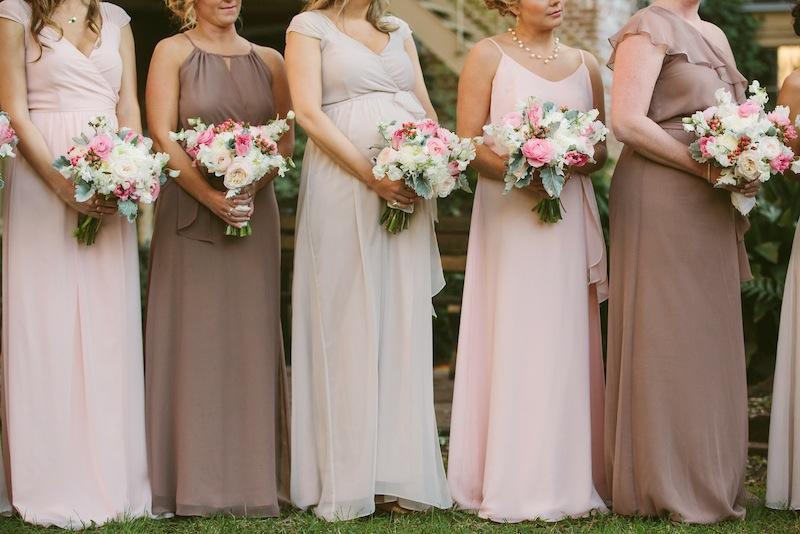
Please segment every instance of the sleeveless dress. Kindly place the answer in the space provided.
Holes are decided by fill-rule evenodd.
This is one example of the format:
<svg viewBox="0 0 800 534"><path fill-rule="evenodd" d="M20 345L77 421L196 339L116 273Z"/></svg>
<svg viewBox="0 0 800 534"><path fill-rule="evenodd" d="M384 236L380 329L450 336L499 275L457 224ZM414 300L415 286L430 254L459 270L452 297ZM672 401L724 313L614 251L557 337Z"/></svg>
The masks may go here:
<svg viewBox="0 0 800 534"><path fill-rule="evenodd" d="M418 204L409 229L391 236L378 222L386 203L309 141L305 151L297 220L293 297L292 372L292 503L301 508L315 507L316 514L329 521L350 519L374 513L376 499L398 499L402 507L451 507L440 450L433 403L431 298L444 284L433 224L433 203ZM397 18L387 46L377 54L339 30L328 17L314 10L297 15L287 29L319 40L322 54L322 110L368 159L377 155L378 121L421 119L425 113L413 92L416 72L403 44L412 35L408 26Z"/></svg>
<svg viewBox="0 0 800 534"><path fill-rule="evenodd" d="M172 180L162 190L156 206L146 325L146 404L148 444L154 513L200 516L227 513L242 516L266 517L279 515L279 497L288 498L288 403L280 314L280 232L278 207L272 183L257 192L252 220L253 235L243 238L225 236L225 223ZM179 129L188 127L188 119L198 117L207 123L220 123L229 118L261 125L275 118L271 72L252 48L248 54L226 57L209 53L195 47L180 69ZM210 178L214 188L223 189L220 178Z"/></svg>
<svg viewBox="0 0 800 534"><path fill-rule="evenodd" d="M783 297L779 335L777 346L770 424L767 476L766 506L777 509L800 510L800 436L800 346L800 318L797 313L800 307L800 235L799 225L794 238L791 258L789 263Z"/></svg>
<svg viewBox="0 0 800 534"><path fill-rule="evenodd" d="M607 288L605 245L596 201L590 177L575 175L566 184L561 197L565 219L554 225L543 224L531 210L536 200L516 190L506 195L502 181L479 179L472 215L460 331L451 426L448 479L454 500L461 508L477 511L481 517L504 523L538 519L552 521L607 511L593 480L601 491L605 484L602 468L602 418L603 386L602 353L598 302L606 299ZM497 123L522 100L533 96L572 108L588 111L594 106L589 70L583 62L572 74L556 82L541 78L510 57L492 40L502 53L492 85L490 123Z"/></svg>
<svg viewBox="0 0 800 534"><path fill-rule="evenodd" d="M732 208L729 192L712 187L702 179L653 161L625 146L613 176L610 197L610 290L607 365L606 450L614 511L623 515L667 516L676 521L707 523L745 516L738 499L744 487L748 442L747 384L739 283L751 276L742 237L748 223ZM682 129L681 118L714 104L714 91L724 87L740 102L748 83L736 69L734 58L711 43L701 32L675 13L658 5L640 10L610 41L614 48L629 35L646 35L654 45L667 48L662 70L655 85L648 116L674 138L687 146L695 138ZM614 52L608 63L613 68Z"/></svg>
<svg viewBox="0 0 800 534"><path fill-rule="evenodd" d="M3 278L4 434L12 504L26 521L73 529L118 518L146 515L150 508L145 443L139 268L135 226L116 216L107 217L95 245L86 247L72 236L79 214L62 202L21 156L10 161L4 198ZM123 66L119 50L122 29L131 20L119 6L101 2L102 31L98 44L87 57L53 28L45 27L40 34L45 47L41 53L30 33L31 10L25 0L6 0L0 3L0 16L25 26L29 115L46 142L53 158L66 152L80 131L89 132L88 122L101 114L114 126Z"/></svg>

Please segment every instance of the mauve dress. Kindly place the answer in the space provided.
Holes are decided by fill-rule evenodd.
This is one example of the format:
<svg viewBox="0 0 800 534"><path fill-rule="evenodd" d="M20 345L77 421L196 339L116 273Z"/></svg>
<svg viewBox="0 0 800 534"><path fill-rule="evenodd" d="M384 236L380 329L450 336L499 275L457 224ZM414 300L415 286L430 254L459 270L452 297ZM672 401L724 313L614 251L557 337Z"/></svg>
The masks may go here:
<svg viewBox="0 0 800 534"><path fill-rule="evenodd" d="M552 521L607 511L601 496L605 491L602 454L603 374L599 303L608 293L605 244L591 178L576 174L565 186L561 197L564 219L555 225L543 224L531 210L536 200L518 191L505 195L503 182L480 178L477 186L471 224L452 413L448 477L453 498L460 507L497 522L515 522L538 519ZM508 56L498 44L502 56L493 79L489 122L497 123L522 100L532 96L586 112L594 106L589 70L583 62L575 71L557 82L542 78Z"/></svg>
<svg viewBox="0 0 800 534"><path fill-rule="evenodd" d="M610 198L610 287L607 367L606 452L614 512L626 515L667 516L683 522L710 523L743 516L746 510L738 503L744 484L748 443L747 394L740 283L751 275L742 239L747 223L732 208L730 194L684 172L661 165L626 146L613 176ZM741 102L747 85L730 54L717 48L701 32L675 13L658 5L640 10L610 41L614 48L629 35L644 35L667 51L662 70L655 86L648 116L681 143L688 145L694 137L682 129L681 118L713 104L716 89L726 88ZM613 68L614 53L608 64Z"/></svg>
<svg viewBox="0 0 800 534"><path fill-rule="evenodd" d="M284 473L288 476L288 410L280 316L280 258L279 213L272 183L256 193L252 235L244 238L225 236L225 223L172 180L162 189L156 208L146 325L146 407L150 471L153 490L153 512L203 516L218 513L260 517L279 515L279 495L287 495ZM228 118L260 125L275 118L270 71L253 49L248 54L226 57L209 53L195 47L180 69L179 128L187 127L189 118L200 117L206 123L221 123ZM212 178L212 185L222 190L221 179Z"/></svg>
<svg viewBox="0 0 800 534"><path fill-rule="evenodd" d="M93 522L101 524L114 519L146 515L150 508L145 442L140 293L136 227L118 216L107 217L95 245L83 246L72 236L79 214L64 203L20 154L8 165L7 186L3 192L3 302L2 349L4 360L4 431L7 474L13 506L27 522L77 529ZM123 66L120 54L121 31L131 20L117 5L101 2L102 29L99 44L86 56L50 26L42 29L43 54L30 35L31 9L24 0L6 0L0 4L0 17L20 23L25 29L27 96L30 118L45 141L52 157L65 153L80 132L91 133L87 122L102 114L115 126Z"/></svg>

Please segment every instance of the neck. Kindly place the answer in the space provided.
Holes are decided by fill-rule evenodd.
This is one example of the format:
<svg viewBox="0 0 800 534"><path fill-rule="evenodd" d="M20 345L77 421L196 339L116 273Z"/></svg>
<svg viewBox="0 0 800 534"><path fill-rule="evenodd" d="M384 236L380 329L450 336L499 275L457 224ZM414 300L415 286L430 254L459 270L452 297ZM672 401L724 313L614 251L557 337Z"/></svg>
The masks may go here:
<svg viewBox="0 0 800 534"><path fill-rule="evenodd" d="M699 12L700 0L657 0L656 4L673 11L685 18L691 20L699 20Z"/></svg>
<svg viewBox="0 0 800 534"><path fill-rule="evenodd" d="M222 44L236 42L238 38L238 34L235 27L235 24L224 26L217 26L202 20L198 20L198 22L195 31L206 40L213 42L224 43Z"/></svg>
<svg viewBox="0 0 800 534"><path fill-rule="evenodd" d="M554 41L554 31L550 29L543 30L529 25L520 20L516 27L515 31L518 38L525 43L539 47L546 48L551 47Z"/></svg>
<svg viewBox="0 0 800 534"><path fill-rule="evenodd" d="M349 0L343 9L341 9L340 14L342 17L350 19L366 19L368 11L372 3L372 0Z"/></svg>

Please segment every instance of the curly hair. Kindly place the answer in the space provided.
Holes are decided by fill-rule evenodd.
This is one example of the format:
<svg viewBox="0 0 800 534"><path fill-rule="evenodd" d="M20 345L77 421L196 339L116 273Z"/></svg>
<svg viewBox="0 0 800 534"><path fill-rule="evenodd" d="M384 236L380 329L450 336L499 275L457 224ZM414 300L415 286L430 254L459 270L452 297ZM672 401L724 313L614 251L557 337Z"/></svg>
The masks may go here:
<svg viewBox="0 0 800 534"><path fill-rule="evenodd" d="M388 0L372 0L367 13L367 20L377 29L382 32L388 33L397 29L396 25L385 18L388 10ZM309 0L304 10L308 11L335 8L339 7L339 12L343 11L347 5L349 0Z"/></svg>
<svg viewBox="0 0 800 534"><path fill-rule="evenodd" d="M797 0L794 7L792 11L793 23L793 28L796 34L800 36L800 0Z"/></svg>
<svg viewBox="0 0 800 534"><path fill-rule="evenodd" d="M63 28L57 23L52 18L55 11L61 4L64 0L26 0L31 8L31 33L33 40L39 48L40 54L36 61L42 58L43 49L48 46L41 42L40 35L43 29L48 26L53 28L59 32L61 38L63 38ZM90 0L87 13L87 26L99 39L101 29L100 4L100 0Z"/></svg>
<svg viewBox="0 0 800 534"><path fill-rule="evenodd" d="M195 9L195 0L165 0L165 5L170 11L181 26L181 30L191 29L197 25L197 21Z"/></svg>
<svg viewBox="0 0 800 534"><path fill-rule="evenodd" d="M518 6L520 0L483 0L487 8L498 11L502 16L513 16L512 7Z"/></svg>

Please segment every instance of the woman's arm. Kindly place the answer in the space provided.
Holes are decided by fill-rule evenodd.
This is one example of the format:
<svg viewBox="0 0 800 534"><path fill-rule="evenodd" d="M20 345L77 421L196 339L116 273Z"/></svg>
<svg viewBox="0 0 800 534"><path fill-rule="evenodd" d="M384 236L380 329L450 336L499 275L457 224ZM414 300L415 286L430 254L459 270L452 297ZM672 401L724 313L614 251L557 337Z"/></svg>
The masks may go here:
<svg viewBox="0 0 800 534"><path fill-rule="evenodd" d="M406 187L402 181L376 180L372 173L372 164L336 126L321 108L322 97L321 76L321 52L319 40L296 32L290 32L287 36L286 51L286 68L289 86L298 122L317 146L352 176L365 184L386 200L406 206L418 200L415 194Z"/></svg>
<svg viewBox="0 0 800 534"><path fill-rule="evenodd" d="M487 40L482 40L474 46L467 56L459 81L457 108L457 134L461 137L482 137L484 127L490 114L492 87L493 80L501 55L497 47ZM499 156L487 146L482 144L477 146L476 157L471 164L481 177L503 182L506 172L507 159Z"/></svg>
<svg viewBox="0 0 800 534"><path fill-rule="evenodd" d="M278 116L284 118L292 108L292 104L284 61L280 53L272 49L258 46L256 51L272 73L272 83L271 90L276 111ZM278 141L278 151L285 157L291 157L294 151L295 136L294 121L289 121L290 130ZM256 192L270 183L278 176L276 171L256 182Z"/></svg>
<svg viewBox="0 0 800 534"><path fill-rule="evenodd" d="M419 58L417 49L413 38L409 36L404 42L404 48L411 59L414 66L416 81L415 79L414 93L425 111L427 116L433 120L438 121L438 116L432 104L425 82L424 77Z"/></svg>
<svg viewBox="0 0 800 534"><path fill-rule="evenodd" d="M593 107L599 111L598 119L605 124L606 119L605 110L605 100L604 87L600 67L594 55L590 53L583 51L584 60L589 72L592 87L593 99ZM595 153L594 158L596 163L570 169L572 173L576 173L587 175L603 168L607 159L607 145L604 140L595 146Z"/></svg>
<svg viewBox="0 0 800 534"><path fill-rule="evenodd" d="M150 134L158 148L170 156L169 167L181 172L176 180L177 184L229 225L238 227L249 221L252 212L236 210L236 205L250 205L252 198L237 197L232 199L225 199L225 192L212 188L197 168L193 166L192 160L178 143L170 138L170 132L176 129L179 123L178 108L180 93L179 73L181 64L190 53L191 47L185 39L176 36L162 41L157 45L152 57L146 87L147 116Z"/></svg>
<svg viewBox="0 0 800 534"><path fill-rule="evenodd" d="M0 60L0 72L4 72L4 82L0 84L0 107L9 114L12 125L16 131L20 141L17 148L36 173L64 203L79 212L94 217L116 213L116 204L96 198L80 203L74 199L74 186L51 166L54 158L42 135L31 119L28 109L24 26L14 21L0 18Z"/></svg>
<svg viewBox="0 0 800 534"><path fill-rule="evenodd" d="M119 99L117 106L117 115L119 126L129 128L137 132L142 132L141 115L137 94L137 80L134 39L129 23L121 29L120 53L123 61L123 69Z"/></svg>

